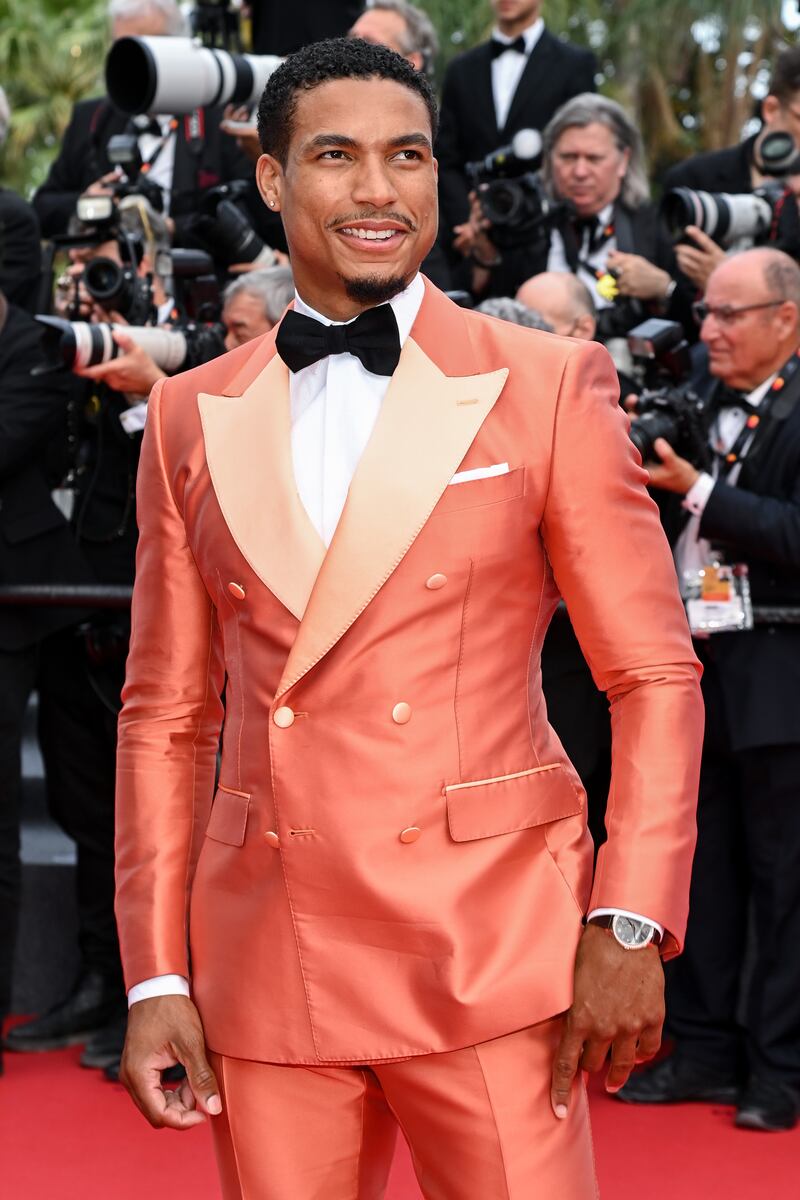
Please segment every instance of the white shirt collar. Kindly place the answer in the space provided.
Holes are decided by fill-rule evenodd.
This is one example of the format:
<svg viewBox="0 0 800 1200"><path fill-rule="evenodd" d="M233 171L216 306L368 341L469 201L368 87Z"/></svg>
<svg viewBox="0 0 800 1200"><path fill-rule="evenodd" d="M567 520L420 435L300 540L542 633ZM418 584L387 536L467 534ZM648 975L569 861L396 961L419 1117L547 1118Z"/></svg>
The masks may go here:
<svg viewBox="0 0 800 1200"><path fill-rule="evenodd" d="M418 314L424 295L424 284L422 276L418 273L405 289L388 301L394 313L397 322L401 346L405 343ZM295 311L319 321L325 325L344 324L352 323L334 321L315 310L303 300L299 293L295 292Z"/></svg>
<svg viewBox="0 0 800 1200"><path fill-rule="evenodd" d="M525 41L526 49L526 54L529 55L539 40L544 31L545 25L543 18L539 17L534 23L523 30L521 35ZM496 27L492 32L491 39L502 43L506 43L510 45L515 39L508 36L500 32Z"/></svg>
<svg viewBox="0 0 800 1200"><path fill-rule="evenodd" d="M778 373L775 372L755 388L747 397L748 402L756 407L761 403L777 377Z"/></svg>

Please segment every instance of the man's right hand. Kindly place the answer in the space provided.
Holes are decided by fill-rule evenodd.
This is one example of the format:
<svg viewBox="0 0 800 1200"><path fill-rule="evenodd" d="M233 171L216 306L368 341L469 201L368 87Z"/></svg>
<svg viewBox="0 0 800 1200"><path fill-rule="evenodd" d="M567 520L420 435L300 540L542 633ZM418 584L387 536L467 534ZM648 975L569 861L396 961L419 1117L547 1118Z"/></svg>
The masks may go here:
<svg viewBox="0 0 800 1200"><path fill-rule="evenodd" d="M218 1084L206 1057L204 1034L199 1014L191 1000L184 996L168 995L141 1000L132 1005L129 1012L127 1033L120 1071L120 1078L139 1109L154 1128L188 1129L204 1122L207 1115L214 1116L222 1112L222 1106ZM161 1072L179 1063L185 1067L187 1077L176 1091L164 1090L161 1081Z"/></svg>

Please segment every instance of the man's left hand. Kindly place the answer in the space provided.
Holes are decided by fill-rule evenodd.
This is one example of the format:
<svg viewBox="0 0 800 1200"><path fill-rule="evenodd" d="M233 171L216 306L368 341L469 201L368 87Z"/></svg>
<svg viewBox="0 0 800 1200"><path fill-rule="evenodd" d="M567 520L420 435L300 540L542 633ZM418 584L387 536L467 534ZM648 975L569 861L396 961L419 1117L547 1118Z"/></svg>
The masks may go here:
<svg viewBox="0 0 800 1200"><path fill-rule="evenodd" d="M611 1060L605 1083L607 1091L614 1093L625 1084L635 1064L652 1059L660 1047L665 1012L663 970L658 950L654 944L639 950L626 950L604 929L588 924L579 943L575 968L574 1001L565 1018L562 1036L555 1058L552 1076L551 1101L556 1118L564 1119L568 1112L573 1081L579 1069L596 1072L602 1069L610 1052Z"/></svg>
<svg viewBox="0 0 800 1200"><path fill-rule="evenodd" d="M671 280L668 272L656 266L640 255L614 251L608 254L607 267L614 272L619 290L622 295L646 301L664 300Z"/></svg>
<svg viewBox="0 0 800 1200"><path fill-rule="evenodd" d="M651 486L685 496L699 478L702 473L687 460L680 457L665 439L657 438L654 443L654 448L661 461L644 463L649 474Z"/></svg>
<svg viewBox="0 0 800 1200"><path fill-rule="evenodd" d="M112 337L123 351L121 355L108 362L74 372L85 378L103 382L116 391L132 396L131 402L135 403L142 397L147 397L157 380L165 377L165 373L159 368L150 355L127 334L119 330L114 330Z"/></svg>

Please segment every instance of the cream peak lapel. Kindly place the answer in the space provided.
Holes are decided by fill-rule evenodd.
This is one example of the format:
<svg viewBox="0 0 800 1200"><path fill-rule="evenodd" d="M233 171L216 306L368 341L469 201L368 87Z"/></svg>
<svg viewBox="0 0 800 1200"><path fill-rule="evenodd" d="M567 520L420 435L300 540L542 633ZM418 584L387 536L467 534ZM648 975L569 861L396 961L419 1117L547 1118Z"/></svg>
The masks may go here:
<svg viewBox="0 0 800 1200"><path fill-rule="evenodd" d="M222 514L239 550L263 583L298 620L302 619L325 553L325 546L309 518L297 492L292 463L291 442L291 420L288 369L276 353L239 396L199 394L198 400L209 472Z"/></svg>

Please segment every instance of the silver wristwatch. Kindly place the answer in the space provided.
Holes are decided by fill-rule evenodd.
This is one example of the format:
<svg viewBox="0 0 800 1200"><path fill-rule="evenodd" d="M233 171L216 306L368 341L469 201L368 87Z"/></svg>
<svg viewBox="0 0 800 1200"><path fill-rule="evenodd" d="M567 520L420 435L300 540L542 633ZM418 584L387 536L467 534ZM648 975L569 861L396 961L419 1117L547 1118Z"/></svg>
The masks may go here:
<svg viewBox="0 0 800 1200"><path fill-rule="evenodd" d="M624 949L631 950L640 950L660 939L655 926L648 922L636 919L620 913L600 915L591 919L589 923L607 929Z"/></svg>

